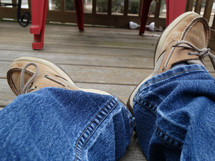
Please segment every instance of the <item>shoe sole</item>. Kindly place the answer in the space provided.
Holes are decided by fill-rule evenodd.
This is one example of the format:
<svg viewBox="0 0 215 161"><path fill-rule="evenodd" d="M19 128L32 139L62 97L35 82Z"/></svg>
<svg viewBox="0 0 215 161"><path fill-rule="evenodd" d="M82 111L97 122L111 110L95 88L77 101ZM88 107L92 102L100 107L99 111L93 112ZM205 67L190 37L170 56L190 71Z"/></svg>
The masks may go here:
<svg viewBox="0 0 215 161"><path fill-rule="evenodd" d="M154 67L156 63L156 62L160 55L164 42L164 41L168 35L169 31L170 33L173 28L174 30L174 28L180 21L186 17L191 15L194 14L198 15L197 13L193 12L187 12L183 14L178 17L170 24L169 25L164 31L160 37L157 43L154 56ZM140 87L143 84L152 77L152 74L149 76L140 83L139 84L133 91L128 100L127 105L128 108L133 115L133 99L137 91Z"/></svg>
<svg viewBox="0 0 215 161"><path fill-rule="evenodd" d="M92 89L85 89L77 87L73 81L72 80L70 76L59 66L49 61L43 59L32 57L21 57L16 59L15 58L14 62L22 61L26 61L30 62L39 63L45 65L49 67L59 74L63 77L75 87L80 90L83 91L93 93L107 95L112 95L104 91Z"/></svg>

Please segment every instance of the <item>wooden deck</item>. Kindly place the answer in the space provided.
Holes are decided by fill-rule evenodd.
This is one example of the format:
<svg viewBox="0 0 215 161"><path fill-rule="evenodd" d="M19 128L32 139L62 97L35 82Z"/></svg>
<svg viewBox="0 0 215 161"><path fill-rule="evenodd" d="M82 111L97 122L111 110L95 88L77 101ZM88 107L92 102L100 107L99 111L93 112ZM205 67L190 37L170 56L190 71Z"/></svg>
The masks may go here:
<svg viewBox="0 0 215 161"><path fill-rule="evenodd" d="M138 31L134 30L110 28L86 27L85 32L80 33L76 26L64 25L46 25L45 46L42 51L32 51L31 44L34 35L30 35L29 28L23 28L14 22L0 22L0 61L1 65L0 70L0 109L12 102L15 97L7 84L6 75L7 69L14 59L23 56L30 56L44 58L58 64L72 77L74 81L79 87L88 88L94 88L106 91L119 97L124 102L126 102L130 94L137 84L148 76L152 72L153 64L153 54L159 33L146 32L146 36L138 36ZM134 161L145 160L137 141L135 134L125 156L120 161ZM212 69L210 65L208 69Z"/></svg>

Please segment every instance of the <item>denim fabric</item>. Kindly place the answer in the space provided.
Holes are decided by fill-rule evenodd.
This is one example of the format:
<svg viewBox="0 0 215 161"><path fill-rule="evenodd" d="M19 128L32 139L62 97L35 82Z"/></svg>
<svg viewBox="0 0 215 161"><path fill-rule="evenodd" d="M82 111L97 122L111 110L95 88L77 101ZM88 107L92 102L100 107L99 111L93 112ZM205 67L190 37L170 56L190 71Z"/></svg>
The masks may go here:
<svg viewBox="0 0 215 161"><path fill-rule="evenodd" d="M118 101L115 97L111 96L88 93L80 91L74 91L57 88L44 88L34 92L18 96L12 103L3 109L0 113L0 161L27 160L60 160L58 161L67 160L85 161L89 160L94 161L118 160L125 152L126 148L129 144L133 129L133 123L132 116L123 104Z"/></svg>
<svg viewBox="0 0 215 161"><path fill-rule="evenodd" d="M134 113L136 124L136 129L138 137L142 150L149 161L175 161L179 160L184 161L210 161L215 160L215 81L205 68L196 64L194 65L186 65L174 68L166 72L153 77L142 85L137 92L134 98Z"/></svg>

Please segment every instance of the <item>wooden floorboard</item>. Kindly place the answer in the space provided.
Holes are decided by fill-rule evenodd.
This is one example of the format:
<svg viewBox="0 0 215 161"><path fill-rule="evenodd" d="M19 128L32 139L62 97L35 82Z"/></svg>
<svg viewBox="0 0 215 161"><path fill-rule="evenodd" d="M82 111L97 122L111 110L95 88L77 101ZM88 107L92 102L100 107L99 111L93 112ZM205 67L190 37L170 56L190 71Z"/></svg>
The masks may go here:
<svg viewBox="0 0 215 161"><path fill-rule="evenodd" d="M77 26L63 25L47 25L45 37L45 45L43 50L36 51L32 50L31 44L34 36L29 33L29 27L23 28L14 22L0 22L0 88L0 110L6 106L14 100L15 96L12 92L7 84L6 74L9 67L13 60L22 56L32 56L46 59L55 63L64 69L71 77L77 85L82 88L89 88L103 90L108 92L116 96L125 103L126 103L129 96L137 85L153 71L153 60L155 47L160 33L156 33L146 32L144 36L138 36L138 31L134 30L110 28L85 27L85 32L78 32ZM145 158L138 143L136 134L134 133L131 142L126 153L120 161L136 161L145 160ZM209 70L215 77L215 73L211 71L213 69L207 58L206 63Z"/></svg>
<svg viewBox="0 0 215 161"><path fill-rule="evenodd" d="M0 110L6 106L14 100L15 96L12 92L7 84L6 74L9 67L13 60L22 56L32 56L46 59L55 63L64 69L71 77L77 85L82 88L89 88L103 90L108 92L116 96L125 103L126 103L130 94L138 84L152 72L153 66L153 60L155 47L160 33L156 33L146 32L144 36L138 36L138 31L134 30L110 28L85 27L85 32L78 32L77 26L63 25L47 25L45 37L45 45L43 50L36 51L32 50L31 44L34 36L29 33L29 27L23 28L14 22L0 22L0 88ZM138 143L136 134L134 133L131 142L126 153L120 161L136 161L145 160L145 158ZM206 58L206 63L209 70L215 77L212 66Z"/></svg>
<svg viewBox="0 0 215 161"><path fill-rule="evenodd" d="M153 58L149 57L132 56L126 55L127 56L115 55L108 55L106 51L106 54L100 54L98 57L98 53L96 54L86 54L69 53L71 54L63 53L54 53L44 52L41 54L36 53L32 52L24 51L21 52L16 50L15 51L9 50L2 50L4 49L0 50L1 59L0 61L9 62L11 63L13 60L21 56L27 56L31 55L31 56L43 58L61 65L65 64L74 65L98 66L109 67L117 67L138 68L145 69L143 68L149 69L147 68L151 69L153 68L153 64L152 62ZM136 62L134 63L131 62Z"/></svg>
<svg viewBox="0 0 215 161"><path fill-rule="evenodd" d="M139 57L146 57L153 58L153 55L154 49L144 49L130 48L115 47L111 47L97 46L95 49L95 46L91 45L77 45L71 44L67 45L63 44L59 45L46 43L44 47L43 51L30 51L32 50L31 45L32 39L29 39L29 42L25 43L18 42L14 42L13 45L8 46L9 42L5 43L1 42L0 47L0 49L10 52L20 51L29 53L29 54L37 56L41 56L51 54L64 54L69 55L73 54L80 55L98 55L103 56L101 55L110 56L121 56L134 57L132 56ZM22 47L19 46L22 45Z"/></svg>
<svg viewBox="0 0 215 161"><path fill-rule="evenodd" d="M36 51L32 50L31 45L34 36L29 33L29 27L25 28L20 27L17 23L11 22L0 22L0 87L0 110L14 100L15 96L12 92L7 84L6 75L8 69L13 60L22 56L32 56L46 59L55 63L64 69L71 77L78 86L82 88L89 88L103 90L108 92L116 96L125 103L126 103L130 94L139 82L150 74L153 68L153 55L157 40L160 33L146 33L146 36L138 36L138 30L130 30L110 28L99 28L87 27L83 33L78 32L77 27L65 25L47 25L46 30L44 50ZM145 160L144 156L137 141L137 138L134 132L129 148L126 153L120 161L134 161Z"/></svg>
<svg viewBox="0 0 215 161"><path fill-rule="evenodd" d="M29 27L23 28L14 22L0 22L0 88L0 110L13 101L15 97L7 84L6 75L8 69L13 60L22 56L30 56L42 58L49 60L57 64L65 70L79 87L97 89L106 91L116 96L125 103L126 103L130 94L137 85L152 72L153 66L153 60L156 43L159 37L160 33L156 33L146 32L144 36L138 36L138 31L125 29L108 28L86 27L84 32L78 32L77 26L63 25L47 25L45 37L45 45L43 50L36 51L32 50L31 44L34 36L29 33ZM141 150L137 140L136 134L134 133L129 147L125 155L120 161L135 161L146 160ZM212 72L212 67L207 59L206 63Z"/></svg>

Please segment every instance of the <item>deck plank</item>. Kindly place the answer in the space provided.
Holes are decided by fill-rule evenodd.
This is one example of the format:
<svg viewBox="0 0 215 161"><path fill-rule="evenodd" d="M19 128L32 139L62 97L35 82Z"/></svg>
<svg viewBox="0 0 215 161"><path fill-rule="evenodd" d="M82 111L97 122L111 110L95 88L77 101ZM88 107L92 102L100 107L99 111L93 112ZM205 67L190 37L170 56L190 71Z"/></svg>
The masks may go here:
<svg viewBox="0 0 215 161"><path fill-rule="evenodd" d="M134 85L138 85L140 81L149 76L152 71L151 69L138 69L126 68L106 67L85 66L81 65L82 66L77 65L73 66L74 65L59 65L69 74L74 81L74 82L83 83L90 83L105 84ZM0 72L0 77L2 78L6 78L6 72L8 68L11 63L9 62L1 62L2 66Z"/></svg>
<svg viewBox="0 0 215 161"><path fill-rule="evenodd" d="M151 69L153 68L153 64L152 62L153 58L149 57L137 56L113 55L104 54L98 55L101 53L87 54L88 53L83 54L79 54L73 53L75 54L69 53L71 54L61 53L51 53L47 52L47 53L43 52L42 54L33 52L22 51L22 52L19 51L3 50L4 49L0 50L1 59L0 61L8 62L12 62L15 59L22 56L30 56L42 58L58 64L81 65L96 66L111 67L115 67L136 68L142 68Z"/></svg>
<svg viewBox="0 0 215 161"><path fill-rule="evenodd" d="M113 95L118 97L124 103L126 103L130 94L133 90L135 87L136 86L128 85L111 85L105 84L87 83L76 83L77 86L81 88L83 88L96 89L105 91ZM7 81L6 79L0 79L0 98L0 107L3 107L7 105L13 101L15 97L15 96L8 86Z"/></svg>
<svg viewBox="0 0 215 161"><path fill-rule="evenodd" d="M72 78L78 87L103 90L116 96L125 103L126 103L130 94L138 83L147 76L149 75L153 67L153 54L158 36L151 36L149 32L147 36L138 36L138 30L129 30L109 28L96 28L88 27L85 32L81 33L78 32L77 27L65 25L46 25L45 45L43 50L39 51L32 50L31 45L33 39L33 35L29 34L29 27L25 28L20 27L17 23L9 22L0 22L0 65L1 63L0 72L0 110L14 100L15 96L7 84L6 75L8 69L13 60L22 56L30 56L37 57L49 60L61 66ZM134 132L129 148L126 153L120 161L133 161L146 160L137 141L137 138Z"/></svg>
<svg viewBox="0 0 215 161"><path fill-rule="evenodd" d="M45 45L43 50L36 51L32 50L31 44L34 36L29 33L29 27L25 28L20 27L16 22L0 22L0 75L0 110L13 101L15 97L7 84L6 73L13 60L22 56L32 56L46 59L58 64L61 67L68 73L77 85L82 88L94 88L106 91L116 96L125 103L126 103L130 94L137 85L153 71L153 59L156 42L160 33L154 33L146 32L145 36L138 36L138 30L133 30L110 28L104 28L86 27L84 32L80 33L76 26L64 25L46 25ZM138 161L142 160L146 161L144 156L137 141L137 137L134 133L129 147L125 155L120 161ZM212 67L208 60L205 61L210 71L212 71ZM214 72L211 73L215 76Z"/></svg>

